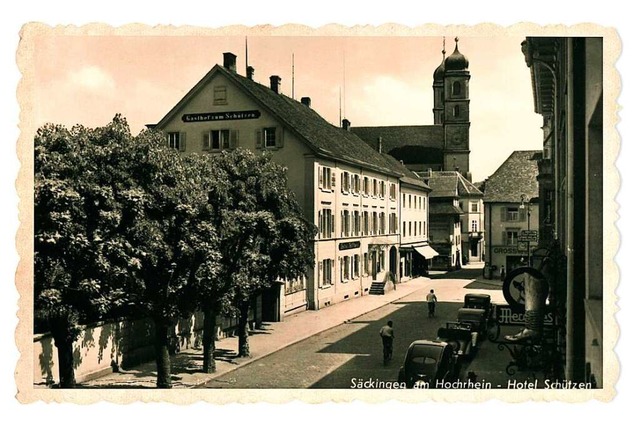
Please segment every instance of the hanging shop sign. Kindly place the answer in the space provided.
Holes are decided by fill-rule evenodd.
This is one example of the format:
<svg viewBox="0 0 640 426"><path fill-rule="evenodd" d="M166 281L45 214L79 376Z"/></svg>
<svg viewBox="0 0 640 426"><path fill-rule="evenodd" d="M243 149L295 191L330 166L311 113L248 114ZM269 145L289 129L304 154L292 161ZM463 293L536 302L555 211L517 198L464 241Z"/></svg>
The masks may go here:
<svg viewBox="0 0 640 426"><path fill-rule="evenodd" d="M238 111L216 112L185 114L182 117L182 121L187 123L190 122L203 122L214 121L237 120L256 119L260 117L261 115L260 111L256 110L249 110L245 111Z"/></svg>

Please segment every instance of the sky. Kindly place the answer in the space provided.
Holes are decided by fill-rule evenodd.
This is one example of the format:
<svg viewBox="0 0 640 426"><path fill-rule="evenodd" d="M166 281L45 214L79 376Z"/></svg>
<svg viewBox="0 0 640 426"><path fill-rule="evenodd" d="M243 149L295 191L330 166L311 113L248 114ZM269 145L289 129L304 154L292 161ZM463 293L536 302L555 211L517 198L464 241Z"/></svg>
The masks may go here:
<svg viewBox="0 0 640 426"><path fill-rule="evenodd" d="M338 125L340 117L348 118L353 126L433 125L433 73L442 61L443 39L447 57L454 51L456 33L439 36L291 36L242 34L201 36L197 35L160 36L156 35L59 35L50 30L37 33L33 45L33 116L36 127L48 122L70 126L77 124L93 127L106 125L116 113L121 113L128 121L135 135L147 124L157 122L217 63L222 63L223 52L236 53L238 71L244 75L247 56L255 71L255 80L268 86L271 74L282 77L282 92L299 100L303 95L311 98L313 108L329 122ZM470 85L470 166L475 182L487 178L515 150L542 149L541 116L534 113L530 74L520 49L524 36L504 35L481 37L460 35L459 50L469 59Z"/></svg>
<svg viewBox="0 0 640 426"><path fill-rule="evenodd" d="M0 187L3 203L0 213L1 276L3 287L0 299L0 340L6 344L0 354L0 384L3 413L26 423L66 424L71 419L80 419L93 425L127 424L133 418L165 424L201 419L232 424L275 418L281 424L323 425L342 417L360 422L411 424L427 415L432 422L451 422L452 418L488 426L507 421L521 426L536 425L549 420L564 423L607 424L614 418L620 425L629 424L627 415L637 404L637 389L640 377L637 365L637 301L640 297L636 274L638 230L636 215L638 146L637 142L638 92L638 31L637 14L628 0L583 0L578 8L571 2L540 0L532 3L466 0L425 5L414 0L370 1L366 3L325 0L321 2L245 0L241 2L224 2L223 14L214 8L218 3L202 0L156 1L151 4L126 0L87 3L79 0L59 0L52 2L21 0L6 8L0 17L1 89L3 141L0 145ZM66 88L67 99L54 104L48 99L32 99L32 106L38 106L38 116L27 115L16 99L17 85L26 83L16 63L20 29L27 22L80 26L93 22L103 22L115 27L140 22L150 26L164 25L208 27L222 25L282 25L293 22L319 27L334 23L350 26L394 24L417 26L425 23L475 25L489 22L506 27L522 21L543 25L593 23L616 28L622 39L622 53L616 64L622 75L617 128L623 138L617 163L622 185L614 200L619 204L620 219L616 222L622 236L616 259L621 268L620 285L615 294L620 311L614 316L622 331L608 336L617 342L615 350L622 367L614 400L608 403L592 402L579 404L526 402L513 404L495 401L467 404L423 403L417 404L352 402L348 404L232 404L224 406L201 403L178 405L139 402L125 405L103 403L85 404L20 403L16 398L16 363L20 355L14 346L19 294L13 285L19 258L15 245L19 222L16 180L21 165L16 155L16 141L28 141L31 119L60 121L81 117L89 102L80 87ZM139 112L122 108L132 126L155 122L212 66L221 60L221 51L236 50L242 66L244 40L241 36L239 45L205 48L206 55L187 76L177 76L171 93L154 92L157 76L146 78L143 73L131 76L124 90L117 89L124 81L98 68L93 69L99 77L90 80L112 88L111 98L94 96L101 101L121 97L129 104L133 80L152 87L144 92L154 97ZM461 50L470 60L472 113L481 112L478 108L481 73L477 68L482 62L470 48L468 37L459 32ZM320 109L321 98L328 97L326 118L336 117L336 102L330 91L296 83L296 96L312 96L314 108ZM253 40L250 55L261 79L267 78L273 68L282 75L284 85L290 62L290 52L284 52L281 60L272 67L257 63L257 43ZM426 75L420 87L429 96L431 74L439 59L440 44L434 42L435 52L430 48L423 58ZM86 125L104 126L121 106L112 102L86 116L97 120ZM346 112L354 119L353 92L358 86L348 76ZM516 46L513 55L517 64L508 71L502 71L508 80L512 73L527 72ZM472 114L472 169L475 161L478 120ZM491 144L487 148L499 165L505 157ZM431 124L430 101L424 100L424 124ZM60 68L51 84L62 84L68 69ZM533 105L529 88L521 104L531 113ZM58 105L58 117L44 115L45 105ZM165 77L182 70L182 66L170 66L162 70ZM304 51L296 50L296 69L301 68ZM84 64L91 52L76 53L76 60ZM130 64L151 54L145 49L138 51L142 58L128 58ZM501 108L506 121L513 119L510 108ZM507 135L516 143L523 135L518 131ZM486 60L499 50L491 48L483 55ZM83 103L83 108L74 107L74 98ZM296 81L302 81L301 71L296 71ZM22 198L28 209L29 195ZM455 34L448 34L448 47ZM66 116L66 110L78 112Z"/></svg>

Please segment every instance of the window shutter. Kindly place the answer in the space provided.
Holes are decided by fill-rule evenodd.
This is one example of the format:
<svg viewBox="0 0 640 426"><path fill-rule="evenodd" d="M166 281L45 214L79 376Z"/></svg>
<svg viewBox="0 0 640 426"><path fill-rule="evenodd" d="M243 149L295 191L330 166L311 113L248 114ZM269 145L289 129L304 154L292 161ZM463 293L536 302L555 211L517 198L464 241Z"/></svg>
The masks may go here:
<svg viewBox="0 0 640 426"><path fill-rule="evenodd" d="M256 146L255 144L256 149L261 149L264 147L263 136L264 133L262 129L260 129L256 131Z"/></svg>
<svg viewBox="0 0 640 426"><path fill-rule="evenodd" d="M503 206L501 208L501 221L504 222L507 220L507 207Z"/></svg>
<svg viewBox="0 0 640 426"><path fill-rule="evenodd" d="M202 150L205 151L209 151L210 149L210 132L208 131L204 131L202 134Z"/></svg>
<svg viewBox="0 0 640 426"><path fill-rule="evenodd" d="M317 224L319 231L319 236L323 235L322 234L322 211L319 211L318 214L318 220Z"/></svg>
<svg viewBox="0 0 640 426"><path fill-rule="evenodd" d="M180 132L179 139L179 151L184 152L186 149L186 132Z"/></svg>
<svg viewBox="0 0 640 426"><path fill-rule="evenodd" d="M332 171L331 174L331 186L333 189L336 185L336 177L335 172Z"/></svg>
<svg viewBox="0 0 640 426"><path fill-rule="evenodd" d="M331 266L330 270L329 283L331 283L331 285L334 281L333 279L335 267L335 259L331 259Z"/></svg>
<svg viewBox="0 0 640 426"><path fill-rule="evenodd" d="M236 148L237 148L238 144L239 136L239 130L231 130L230 133L230 145L229 145L231 149Z"/></svg>
<svg viewBox="0 0 640 426"><path fill-rule="evenodd" d="M318 187L321 188L323 187L323 169L320 165L318 168Z"/></svg>
<svg viewBox="0 0 640 426"><path fill-rule="evenodd" d="M318 287L321 287L323 284L323 262L319 261L321 262L318 262Z"/></svg>
<svg viewBox="0 0 640 426"><path fill-rule="evenodd" d="M282 126L278 126L277 128L276 126L276 147L279 148L283 148L284 146L284 129Z"/></svg>

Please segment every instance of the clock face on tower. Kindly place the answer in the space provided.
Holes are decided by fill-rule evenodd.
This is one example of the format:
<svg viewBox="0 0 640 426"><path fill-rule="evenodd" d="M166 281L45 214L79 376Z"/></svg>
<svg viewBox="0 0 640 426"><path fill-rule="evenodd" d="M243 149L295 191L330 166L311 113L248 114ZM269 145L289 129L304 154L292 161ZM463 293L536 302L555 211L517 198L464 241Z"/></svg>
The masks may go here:
<svg viewBox="0 0 640 426"><path fill-rule="evenodd" d="M464 147L464 142L462 136L459 134L456 133L452 135L450 142L451 147L460 148Z"/></svg>

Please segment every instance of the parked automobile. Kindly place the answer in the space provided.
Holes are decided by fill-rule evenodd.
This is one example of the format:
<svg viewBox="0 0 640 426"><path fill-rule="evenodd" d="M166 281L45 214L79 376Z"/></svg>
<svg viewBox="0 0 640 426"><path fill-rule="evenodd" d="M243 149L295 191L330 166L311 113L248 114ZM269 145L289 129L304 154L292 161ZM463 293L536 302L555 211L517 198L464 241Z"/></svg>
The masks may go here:
<svg viewBox="0 0 640 426"><path fill-rule="evenodd" d="M469 325L472 332L477 332L480 338L484 338L487 332L487 328L488 318L484 309L466 308L461 308L458 310L457 321L460 323L464 323Z"/></svg>
<svg viewBox="0 0 640 426"><path fill-rule="evenodd" d="M442 341L424 340L418 340L411 343L406 353L403 365L400 369L398 376L398 381L405 384L408 388L415 387L434 388L436 385L436 381L454 381L457 377L457 358L454 350L452 346L446 342Z"/></svg>
<svg viewBox="0 0 640 426"><path fill-rule="evenodd" d="M458 358L457 362L465 361L472 357L475 353L477 347L478 333L473 331L470 324L457 322L447 322L445 327L439 328L437 335L437 341L447 342L453 349L455 354Z"/></svg>
<svg viewBox="0 0 640 426"><path fill-rule="evenodd" d="M490 318L493 308L490 295L482 293L470 293L465 295L463 308L481 309L485 311L485 318Z"/></svg>

